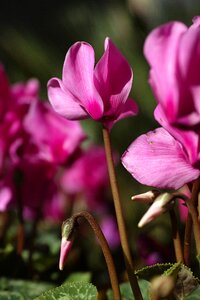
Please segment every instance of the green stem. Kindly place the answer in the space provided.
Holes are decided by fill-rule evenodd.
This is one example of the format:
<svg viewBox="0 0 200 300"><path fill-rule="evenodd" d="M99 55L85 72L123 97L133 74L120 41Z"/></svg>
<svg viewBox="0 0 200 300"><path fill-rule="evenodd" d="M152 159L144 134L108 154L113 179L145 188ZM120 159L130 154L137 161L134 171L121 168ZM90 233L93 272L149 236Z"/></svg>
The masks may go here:
<svg viewBox="0 0 200 300"><path fill-rule="evenodd" d="M115 300L119 300L121 299L117 275L114 263L109 246L102 232L100 227L93 216L89 213L85 211L76 214L72 217L75 221L79 218L83 218L87 220L94 232L94 233L98 240L105 258L109 274L114 297Z"/></svg>
<svg viewBox="0 0 200 300"><path fill-rule="evenodd" d="M173 240L175 253L177 263L178 262L182 262L184 261L183 257L181 241L179 232L178 228L178 224L176 215L174 209L170 209L169 211L171 223L172 231Z"/></svg>
<svg viewBox="0 0 200 300"><path fill-rule="evenodd" d="M109 175L110 179L111 188L114 202L115 209L117 220L119 231L124 258L127 272L131 287L136 300L141 300L143 299L136 276L134 272L133 262L132 259L126 230L124 217L122 207L117 180L115 171L113 158L112 153L110 138L109 132L107 128L103 128L103 135L106 155Z"/></svg>

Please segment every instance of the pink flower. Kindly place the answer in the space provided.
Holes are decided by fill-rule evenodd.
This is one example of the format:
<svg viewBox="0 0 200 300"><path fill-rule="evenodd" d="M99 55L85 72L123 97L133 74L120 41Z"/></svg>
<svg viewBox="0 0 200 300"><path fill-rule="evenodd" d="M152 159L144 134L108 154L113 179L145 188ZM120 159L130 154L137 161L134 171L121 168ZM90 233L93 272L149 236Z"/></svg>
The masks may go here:
<svg viewBox="0 0 200 300"><path fill-rule="evenodd" d="M83 195L86 203L89 209L91 210L95 209L100 206L104 203L106 189L109 185L109 181L106 161L105 150L101 147L95 146L91 146L90 148L80 153L80 155L76 159L73 164L66 168L61 179L61 185L63 189L67 194L72 195Z"/></svg>
<svg viewBox="0 0 200 300"><path fill-rule="evenodd" d="M161 106L167 119L170 124L175 124L181 126L191 127L196 125L200 125L200 105L199 101L200 93L200 78L199 74L200 64L200 17L195 17L193 20L193 25L188 28L183 24L179 22L171 22L163 25L153 30L147 38L144 47L144 53L151 67L150 76L150 84L154 92L156 99Z"/></svg>
<svg viewBox="0 0 200 300"><path fill-rule="evenodd" d="M143 184L159 188L168 188L177 189L186 184L199 177L200 173L200 170L191 165L188 156L183 147L182 144L175 139L163 128L157 128L157 129L142 135L135 140L128 148L122 156L122 162L124 166L132 175L138 181Z"/></svg>
<svg viewBox="0 0 200 300"><path fill-rule="evenodd" d="M29 110L24 118L24 122L23 123L25 131L29 134L29 140L30 148L26 150L29 152L25 154L30 156L30 160L41 159L39 160L47 161L52 163L59 164L65 163L73 154L79 147L82 141L86 139L86 136L81 127L79 122L73 122L65 119L54 112L47 104L37 101L31 103ZM31 153L31 147L36 149L35 153Z"/></svg>
<svg viewBox="0 0 200 300"><path fill-rule="evenodd" d="M103 123L106 127L111 128L115 122L126 117L135 115L138 110L136 103L128 98L132 84L132 71L128 63L108 37L105 41L105 52L95 67L94 66L95 62L94 51L91 45L84 42L77 42L67 52L63 68L62 80L53 77L48 83L48 93L49 99L54 109L60 114L71 120L78 120L91 117L95 120Z"/></svg>
<svg viewBox="0 0 200 300"><path fill-rule="evenodd" d="M122 161L126 169L139 181L144 184L160 188L172 188L177 189L199 177L200 173L200 145L199 141L200 133L200 106L199 102L200 94L200 78L199 74L200 64L200 16L193 19L194 24L189 28L179 22L171 22L161 26L152 31L145 42L144 51L146 57L151 67L150 74L150 84L153 90L158 103L154 113L155 119L160 123L162 127L141 136L133 142L123 156Z"/></svg>

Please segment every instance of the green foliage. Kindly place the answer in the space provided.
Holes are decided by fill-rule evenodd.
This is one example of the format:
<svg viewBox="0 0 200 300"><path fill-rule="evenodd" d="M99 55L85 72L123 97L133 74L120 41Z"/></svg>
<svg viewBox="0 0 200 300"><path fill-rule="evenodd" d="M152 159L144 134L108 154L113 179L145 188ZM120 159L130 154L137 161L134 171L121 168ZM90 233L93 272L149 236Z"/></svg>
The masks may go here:
<svg viewBox="0 0 200 300"><path fill-rule="evenodd" d="M97 298L97 289L93 285L89 283L79 282L75 282L71 283L66 283L62 285L61 286L50 290L44 293L35 299L36 300L56 300L54 299L61 300L79 300L83 299L92 300L96 300Z"/></svg>
<svg viewBox="0 0 200 300"><path fill-rule="evenodd" d="M28 298L24 298L24 296L17 292L1 291L0 294L0 299L3 300L25 300Z"/></svg>
<svg viewBox="0 0 200 300"><path fill-rule="evenodd" d="M125 283L120 284L121 299L124 300L133 300L136 298L134 298L132 290L130 284L127 282ZM139 284L143 298L145 300L150 300L150 294L149 292L150 284L148 281L144 280L140 280L139 283ZM113 294L112 290L109 290L107 293L108 300L114 300Z"/></svg>
<svg viewBox="0 0 200 300"><path fill-rule="evenodd" d="M6 299L13 300L17 299L22 300L20 299L27 300L31 300L35 298L35 297L39 295L46 290L47 290L53 287L53 285L48 283L41 282L37 282L22 280L12 280L5 278L0 278L0 299Z"/></svg>
<svg viewBox="0 0 200 300"><path fill-rule="evenodd" d="M136 276L137 274L138 278L148 280L146 281L150 281L153 277L161 275L166 271L170 269L173 265L172 263L166 263L164 264L157 264L150 266L145 267L136 271Z"/></svg>
<svg viewBox="0 0 200 300"><path fill-rule="evenodd" d="M89 272L75 272L70 275L68 277L66 281L67 282L84 282L89 283L91 280L91 273Z"/></svg>

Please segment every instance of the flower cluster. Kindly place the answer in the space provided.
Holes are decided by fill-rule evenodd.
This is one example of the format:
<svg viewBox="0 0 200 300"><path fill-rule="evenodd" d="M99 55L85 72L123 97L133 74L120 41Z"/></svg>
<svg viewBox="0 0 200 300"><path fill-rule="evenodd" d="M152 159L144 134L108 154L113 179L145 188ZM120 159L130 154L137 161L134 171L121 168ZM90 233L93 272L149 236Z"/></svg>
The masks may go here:
<svg viewBox="0 0 200 300"><path fill-rule="evenodd" d="M39 214L53 218L63 217L63 211L62 198L59 194L55 176L59 167L67 162L78 148L86 136L78 122L71 122L62 118L55 113L47 103L40 101L39 96L39 82L34 79L30 80L26 83L18 83L10 86L2 65L0 68L0 115L1 121L0 130L1 134L0 141L1 148L0 159L0 184L1 188L0 199L0 210L3 211L9 208L17 206L19 200L23 208L23 213L25 217L34 218Z"/></svg>
<svg viewBox="0 0 200 300"><path fill-rule="evenodd" d="M200 90L200 80L198 71L200 62L200 17L193 18L193 25L188 28L183 24L179 22L171 22L163 25L153 30L147 38L144 47L144 53L150 65L150 84L158 103L154 113L155 119L159 122L162 127L141 136L132 143L122 157L122 162L126 169L141 183L159 188L170 188L177 189L184 185L198 178L200 174L200 150L199 146L200 126L200 108L199 104Z"/></svg>

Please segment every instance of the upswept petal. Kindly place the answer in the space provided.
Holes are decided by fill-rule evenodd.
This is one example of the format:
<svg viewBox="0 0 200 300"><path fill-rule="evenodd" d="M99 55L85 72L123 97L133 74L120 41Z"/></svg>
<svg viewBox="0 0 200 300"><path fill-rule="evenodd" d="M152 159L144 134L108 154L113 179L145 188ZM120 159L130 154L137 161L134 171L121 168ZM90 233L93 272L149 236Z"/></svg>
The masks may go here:
<svg viewBox="0 0 200 300"><path fill-rule="evenodd" d="M122 119L133 116L137 115L139 110L137 103L133 100L129 98L123 106L123 110L121 112L118 116L118 117L113 120L107 120L103 122L104 126L109 129L111 129L115 123Z"/></svg>
<svg viewBox="0 0 200 300"><path fill-rule="evenodd" d="M197 111L199 115L200 115L200 105L199 101L200 93L200 78L199 74L200 64L200 27L193 25L184 33L180 41L179 52L178 57L178 66L181 76L183 83L180 87L182 93L184 97L182 102L180 106L180 111L185 115L189 114L190 112ZM200 116L199 117L199 123L200 121Z"/></svg>
<svg viewBox="0 0 200 300"><path fill-rule="evenodd" d="M181 127L176 127L172 125L170 125L163 110L161 105L158 105L155 110L154 112L154 116L161 126L165 128L175 139L181 143L186 153L191 164L193 164L197 163L198 159L199 146L199 133L198 131L181 129Z"/></svg>
<svg viewBox="0 0 200 300"><path fill-rule="evenodd" d="M183 24L179 22L170 22L159 27L153 30L149 35L146 40L144 47L144 52L145 56L149 63L152 69L150 77L150 83L155 94L158 102L162 104L166 112L168 119L173 121L176 116L177 110L179 109L178 105L179 93L179 87L177 83L177 76L180 76L177 72L177 65L176 61L177 57L177 53L182 35L187 31L187 27Z"/></svg>
<svg viewBox="0 0 200 300"><path fill-rule="evenodd" d="M93 77L95 60L94 53L92 46L84 42L77 42L70 48L66 55L66 56L63 68L63 83L65 87L79 102L91 116L94 119L100 119L103 114L103 102L94 85L94 75Z"/></svg>
<svg viewBox="0 0 200 300"><path fill-rule="evenodd" d="M195 179L199 176L200 172L198 169L193 168L190 164L180 143L173 138L164 128L160 128L142 135L132 143L122 157L122 162L124 166L132 175L138 181L143 184L160 188L170 188L177 189L189 182Z"/></svg>
<svg viewBox="0 0 200 300"><path fill-rule="evenodd" d="M48 81L48 97L50 102L52 106L56 112L70 120L77 120L84 119L88 117L88 115L86 112L78 102L78 101L63 85L62 81L57 78L53 78Z"/></svg>
<svg viewBox="0 0 200 300"><path fill-rule="evenodd" d="M97 64L95 68L94 75L95 83L96 87L104 101L105 110L104 115L109 116L109 115L116 116L120 113L121 107L127 100L129 94L132 86L132 82L133 76L130 66L126 60L120 52L115 46L109 38L106 38L105 43L105 51L103 55Z"/></svg>

